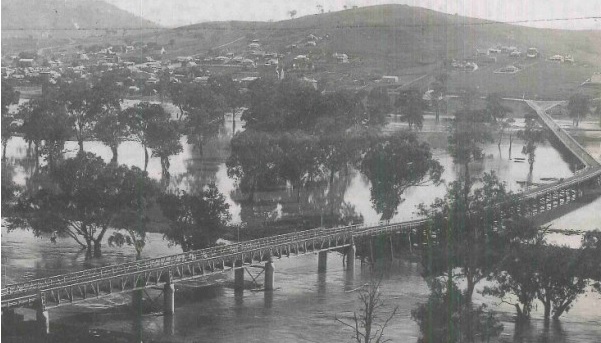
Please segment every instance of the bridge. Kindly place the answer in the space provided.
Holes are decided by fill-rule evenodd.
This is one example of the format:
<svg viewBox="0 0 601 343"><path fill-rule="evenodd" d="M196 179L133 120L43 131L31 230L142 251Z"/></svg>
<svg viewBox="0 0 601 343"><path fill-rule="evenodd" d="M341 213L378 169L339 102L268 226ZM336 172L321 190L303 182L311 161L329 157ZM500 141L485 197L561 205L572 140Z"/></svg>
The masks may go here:
<svg viewBox="0 0 601 343"><path fill-rule="evenodd" d="M48 332L49 328L48 309L112 295L150 288L163 287L164 303L164 314L174 313L174 283L205 277L219 273L233 271L235 275L235 284L237 288L243 284L245 268L262 264L265 291L274 290L274 259L318 253L318 270L325 270L328 250L345 250L347 268L354 269L356 251L355 240L360 238L395 233L409 233L421 230L428 224L427 218L397 223L380 223L372 225L365 224L331 228L320 228L262 238L224 246L219 246L156 258L97 268L9 285L1 289L1 306L3 311L19 307L34 307L43 331ZM528 190L518 195L518 203L510 206L519 206L519 211L528 216L534 216L564 205L583 197L592 184L601 185L601 166L586 150L553 121L545 111L559 103L541 103L527 100L528 105L535 109L545 125L582 163L585 167L573 176L548 185Z"/></svg>

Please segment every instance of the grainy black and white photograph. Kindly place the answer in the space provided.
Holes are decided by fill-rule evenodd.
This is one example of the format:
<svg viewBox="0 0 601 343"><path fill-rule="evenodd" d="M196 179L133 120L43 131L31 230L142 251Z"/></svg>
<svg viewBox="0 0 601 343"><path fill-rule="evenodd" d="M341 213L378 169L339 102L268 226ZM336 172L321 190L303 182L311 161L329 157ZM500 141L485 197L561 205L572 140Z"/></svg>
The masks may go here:
<svg viewBox="0 0 601 343"><path fill-rule="evenodd" d="M601 0L1 0L1 342L168 343L300 342L383 343L601 343Z"/></svg>

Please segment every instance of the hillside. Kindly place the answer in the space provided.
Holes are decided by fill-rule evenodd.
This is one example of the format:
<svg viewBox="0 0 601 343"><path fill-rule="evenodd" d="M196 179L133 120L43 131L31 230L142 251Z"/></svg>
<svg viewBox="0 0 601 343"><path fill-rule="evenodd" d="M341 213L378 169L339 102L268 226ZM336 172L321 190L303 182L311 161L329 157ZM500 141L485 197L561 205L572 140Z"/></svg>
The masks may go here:
<svg viewBox="0 0 601 343"><path fill-rule="evenodd" d="M115 34L130 30L149 29L158 28L156 24L136 16L100 0L2 0L2 40L13 38L48 39L55 38L72 38L102 34Z"/></svg>
<svg viewBox="0 0 601 343"><path fill-rule="evenodd" d="M217 47L240 38L259 38L266 50L284 51L288 45L301 42L309 33L329 38L319 43L318 47L326 53L343 52L351 57L358 57L366 64L390 72L402 68L432 63L444 59L463 58L471 56L477 48L487 48L498 44L519 47L523 52L529 47L537 47L542 54L549 56L559 53L571 54L578 60L593 64L601 64L601 31L569 31L531 28L445 14L426 9L401 5L382 5L347 10L270 23L262 22L218 22L197 24L164 31L157 35L139 37L144 40L152 40L165 45L173 39L176 43L167 53L174 56L206 53L208 49ZM227 49L244 48L249 41L242 40L234 44L227 45Z"/></svg>

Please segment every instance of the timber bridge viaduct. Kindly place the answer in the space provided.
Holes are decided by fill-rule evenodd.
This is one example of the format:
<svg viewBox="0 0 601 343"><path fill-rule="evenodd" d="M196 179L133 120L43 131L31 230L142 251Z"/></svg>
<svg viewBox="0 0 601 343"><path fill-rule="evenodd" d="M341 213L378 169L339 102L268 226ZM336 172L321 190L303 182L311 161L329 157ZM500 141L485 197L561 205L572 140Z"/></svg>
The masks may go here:
<svg viewBox="0 0 601 343"><path fill-rule="evenodd" d="M164 313L168 315L174 312L175 283L204 277L233 270L236 285L243 284L245 268L252 265L263 264L264 284L265 291L272 291L274 287L274 258L291 257L318 253L318 270L325 270L328 250L346 249L346 268L354 268L356 251L354 240L383 234L415 232L424 228L428 223L427 218L405 222L370 225L355 225L331 228L321 228L267 237L224 246L219 246L167 256L92 269L7 285L1 289L1 307L3 312L19 307L34 307L37 312L36 318L43 333L49 333L49 309L120 293L159 287L163 287ZM580 162L584 167L573 176L554 183L522 192L516 205L523 214L534 216L575 201L584 195L586 190L601 184L601 164L597 161L563 129L553 121L546 111L562 102L538 102L521 99L534 109L547 128Z"/></svg>

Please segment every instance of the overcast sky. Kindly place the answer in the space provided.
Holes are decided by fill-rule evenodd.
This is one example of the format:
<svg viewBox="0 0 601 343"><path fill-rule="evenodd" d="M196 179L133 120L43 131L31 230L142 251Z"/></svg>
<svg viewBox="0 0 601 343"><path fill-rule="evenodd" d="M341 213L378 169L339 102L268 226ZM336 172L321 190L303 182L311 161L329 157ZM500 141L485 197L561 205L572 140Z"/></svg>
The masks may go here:
<svg viewBox="0 0 601 343"><path fill-rule="evenodd" d="M298 12L297 17L317 13L319 4L326 11L340 11L346 6L364 6L393 3L424 7L443 12L500 21L533 20L578 17L601 16L601 0L104 0L165 26L173 27L207 21L242 20L251 21L287 20L290 9ZM524 23L520 25L569 29L592 29L601 30L601 19L591 20L556 21Z"/></svg>

